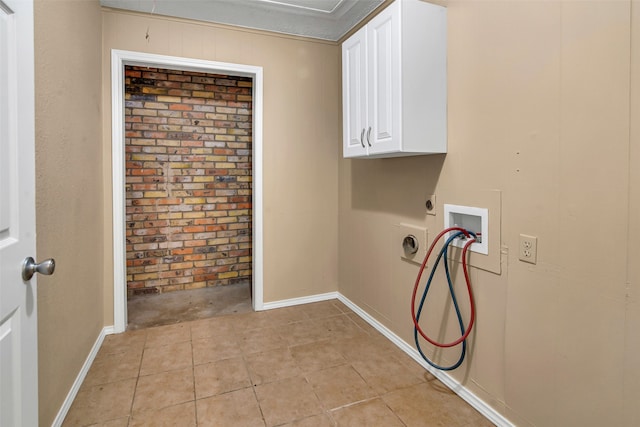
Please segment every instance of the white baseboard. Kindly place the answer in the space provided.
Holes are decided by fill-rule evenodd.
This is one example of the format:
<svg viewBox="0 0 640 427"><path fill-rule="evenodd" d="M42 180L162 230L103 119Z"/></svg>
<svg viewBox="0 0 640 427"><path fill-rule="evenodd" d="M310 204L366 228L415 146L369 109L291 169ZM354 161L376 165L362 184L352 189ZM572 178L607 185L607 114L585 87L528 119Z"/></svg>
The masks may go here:
<svg viewBox="0 0 640 427"><path fill-rule="evenodd" d="M64 401L57 415L52 424L52 427L59 427L61 426L84 380L104 340L105 336L114 333L113 325L102 329L84 363L73 384Z"/></svg>
<svg viewBox="0 0 640 427"><path fill-rule="evenodd" d="M263 304L263 309L267 310L286 307L317 302L319 302L338 298L339 295L338 292L328 292L330 293L320 294L304 297L295 298L266 303Z"/></svg>
<svg viewBox="0 0 640 427"><path fill-rule="evenodd" d="M434 368L427 363L413 347L408 344L394 333L343 295L338 293L337 298L363 319L387 338L454 392L489 420L497 426L502 427L513 427L513 424L501 414L494 409L445 372Z"/></svg>

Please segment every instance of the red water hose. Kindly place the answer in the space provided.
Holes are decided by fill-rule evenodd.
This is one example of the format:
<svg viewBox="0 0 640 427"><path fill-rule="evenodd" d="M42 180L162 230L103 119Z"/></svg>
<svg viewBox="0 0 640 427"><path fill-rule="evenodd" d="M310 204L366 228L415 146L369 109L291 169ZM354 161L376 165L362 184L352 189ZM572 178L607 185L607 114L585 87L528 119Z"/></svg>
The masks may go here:
<svg viewBox="0 0 640 427"><path fill-rule="evenodd" d="M466 229L459 227L450 227L440 232L436 237L430 246L424 259L420 267L415 283L412 295L411 306L411 312L414 325L416 329L422 337L430 343L438 347L445 348L456 346L461 343L467 338L471 331L475 320L475 305L467 265L467 253L469 246L477 240L469 234ZM465 330L464 334L458 339L449 343L440 343L430 338L421 328L417 320L415 309L417 292L420 284L420 281L428 260L437 242L442 236L452 231L461 231L468 239L467 243L464 245L462 253L462 263L465 280L469 297L470 307L470 319L469 324Z"/></svg>

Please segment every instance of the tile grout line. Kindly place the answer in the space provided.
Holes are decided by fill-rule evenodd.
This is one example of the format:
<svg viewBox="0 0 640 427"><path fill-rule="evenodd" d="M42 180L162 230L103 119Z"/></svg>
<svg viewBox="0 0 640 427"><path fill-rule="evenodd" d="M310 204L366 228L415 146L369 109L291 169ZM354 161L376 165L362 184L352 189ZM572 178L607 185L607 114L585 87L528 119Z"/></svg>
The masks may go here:
<svg viewBox="0 0 640 427"><path fill-rule="evenodd" d="M146 351L146 341L149 333L145 331L144 336L144 340L142 344L142 351L137 371L137 375L135 381L134 391L130 407L127 425L131 424L133 417L133 408L137 392L141 369L145 351Z"/></svg>
<svg viewBox="0 0 640 427"><path fill-rule="evenodd" d="M195 367L195 363L193 345L193 340L192 327L191 323L194 321L191 321L189 327L189 342L191 349L191 367L193 383L193 396L194 418L195 426L198 426L198 418L197 399L196 386Z"/></svg>
<svg viewBox="0 0 640 427"><path fill-rule="evenodd" d="M247 374L249 381L249 386L252 390L253 395L257 406L258 406L263 423L265 427L267 426L266 418L263 411L262 406L260 405L253 379L252 380L251 372L249 369L248 362L246 356L243 345L239 343L238 348L239 346L240 356L242 359L245 371ZM248 331L244 330L244 331L237 330L236 325L232 323L231 328L233 331L233 335L243 335ZM233 390L228 393L234 392Z"/></svg>
<svg viewBox="0 0 640 427"><path fill-rule="evenodd" d="M249 387L251 387L254 397L262 418L264 425L267 426L267 421L262 407L258 398L256 389L257 385L255 384L251 375L251 371L249 370L248 363L245 352L240 349L242 358L244 365L246 371L249 378L249 383L250 383Z"/></svg>

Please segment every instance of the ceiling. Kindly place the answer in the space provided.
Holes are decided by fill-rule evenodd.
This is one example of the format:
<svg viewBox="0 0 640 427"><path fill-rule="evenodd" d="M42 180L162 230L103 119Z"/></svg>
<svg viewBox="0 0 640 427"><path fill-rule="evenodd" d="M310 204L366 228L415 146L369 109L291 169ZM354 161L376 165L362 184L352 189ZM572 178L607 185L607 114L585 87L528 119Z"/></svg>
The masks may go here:
<svg viewBox="0 0 640 427"><path fill-rule="evenodd" d="M381 4L385 0L100 0L101 5L109 7L153 14L198 20L302 36L333 41L337 41Z"/></svg>

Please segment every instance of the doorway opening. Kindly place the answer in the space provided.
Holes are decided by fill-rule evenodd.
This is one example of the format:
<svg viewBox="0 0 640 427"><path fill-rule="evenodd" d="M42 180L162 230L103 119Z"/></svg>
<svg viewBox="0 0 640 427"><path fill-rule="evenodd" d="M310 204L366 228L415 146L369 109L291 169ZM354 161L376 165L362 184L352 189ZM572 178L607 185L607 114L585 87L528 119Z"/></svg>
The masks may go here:
<svg viewBox="0 0 640 427"><path fill-rule="evenodd" d="M127 296L133 299L148 294L166 299L175 291L192 294L187 299L186 308L197 309L193 302L202 300L198 293L218 287L228 293L233 286L252 293L250 305L256 311L262 307L262 68L113 50L112 54L114 234L114 332L123 332L127 326ZM204 306L205 311L220 309L213 302ZM173 303L161 302L166 308Z"/></svg>
<svg viewBox="0 0 640 427"><path fill-rule="evenodd" d="M128 329L153 326L250 310L251 258L251 198L252 78L248 77L125 65L125 166ZM157 296L171 291L172 295Z"/></svg>

